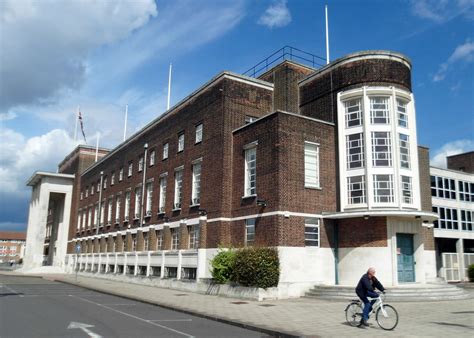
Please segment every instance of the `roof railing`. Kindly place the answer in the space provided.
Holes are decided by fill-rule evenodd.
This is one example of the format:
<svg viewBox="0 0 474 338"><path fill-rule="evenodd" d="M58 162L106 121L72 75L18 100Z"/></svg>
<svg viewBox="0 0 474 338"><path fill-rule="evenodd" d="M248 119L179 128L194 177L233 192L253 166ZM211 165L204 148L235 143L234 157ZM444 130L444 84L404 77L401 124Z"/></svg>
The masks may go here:
<svg viewBox="0 0 474 338"><path fill-rule="evenodd" d="M295 61L315 68L324 66L326 61L325 59L321 57L294 47L286 45L272 54L243 73L243 75L255 78L267 71L275 64L281 62L285 60Z"/></svg>

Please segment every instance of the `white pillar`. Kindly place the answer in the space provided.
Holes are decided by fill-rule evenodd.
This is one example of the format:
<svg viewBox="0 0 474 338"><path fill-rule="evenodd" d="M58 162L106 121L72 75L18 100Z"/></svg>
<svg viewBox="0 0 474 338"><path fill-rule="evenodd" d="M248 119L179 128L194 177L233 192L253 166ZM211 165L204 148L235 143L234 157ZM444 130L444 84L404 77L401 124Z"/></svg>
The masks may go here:
<svg viewBox="0 0 474 338"><path fill-rule="evenodd" d="M458 262L459 276L461 281L464 281L465 277L464 260L464 249L463 240L464 239L460 238L456 241L456 250L458 257Z"/></svg>

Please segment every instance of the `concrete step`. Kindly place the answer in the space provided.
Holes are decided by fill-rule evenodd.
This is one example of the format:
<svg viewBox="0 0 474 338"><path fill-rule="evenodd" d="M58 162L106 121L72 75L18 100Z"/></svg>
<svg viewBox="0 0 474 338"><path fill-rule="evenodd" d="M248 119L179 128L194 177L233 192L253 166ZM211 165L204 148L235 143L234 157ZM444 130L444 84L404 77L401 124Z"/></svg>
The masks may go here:
<svg viewBox="0 0 474 338"><path fill-rule="evenodd" d="M420 284L414 285L387 288L386 295L386 302L393 302L400 301L407 302L453 300L474 298L474 293L466 291L453 285L445 284ZM307 298L323 299L344 300L358 299L355 293L355 287L341 286L315 286L306 293L304 297Z"/></svg>

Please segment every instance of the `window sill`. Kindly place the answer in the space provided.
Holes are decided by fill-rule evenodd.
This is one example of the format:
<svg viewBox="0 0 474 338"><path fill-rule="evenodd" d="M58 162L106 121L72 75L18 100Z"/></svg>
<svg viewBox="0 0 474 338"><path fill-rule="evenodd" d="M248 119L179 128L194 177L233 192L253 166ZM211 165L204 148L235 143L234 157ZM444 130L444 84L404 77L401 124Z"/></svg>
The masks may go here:
<svg viewBox="0 0 474 338"><path fill-rule="evenodd" d="M158 212L157 215L160 216L165 215L165 214L164 210L163 212Z"/></svg>
<svg viewBox="0 0 474 338"><path fill-rule="evenodd" d="M195 142L195 145L201 144L202 143L202 139L201 141Z"/></svg>
<svg viewBox="0 0 474 338"><path fill-rule="evenodd" d="M254 194L250 195L242 196L242 199L246 199L255 198L257 197L257 194Z"/></svg>
<svg viewBox="0 0 474 338"><path fill-rule="evenodd" d="M179 151L178 150L177 154L183 153L184 149Z"/></svg>
<svg viewBox="0 0 474 338"><path fill-rule="evenodd" d="M306 185L304 186L306 189L321 190L323 189L319 186L314 186Z"/></svg>
<svg viewBox="0 0 474 338"><path fill-rule="evenodd" d="M189 205L189 208L199 207L201 205L199 204L193 204Z"/></svg>
<svg viewBox="0 0 474 338"><path fill-rule="evenodd" d="M172 209L172 213L173 212L181 211L181 208L174 208L176 209Z"/></svg>
<svg viewBox="0 0 474 338"><path fill-rule="evenodd" d="M168 159L168 157L164 158L161 160L164 161Z"/></svg>

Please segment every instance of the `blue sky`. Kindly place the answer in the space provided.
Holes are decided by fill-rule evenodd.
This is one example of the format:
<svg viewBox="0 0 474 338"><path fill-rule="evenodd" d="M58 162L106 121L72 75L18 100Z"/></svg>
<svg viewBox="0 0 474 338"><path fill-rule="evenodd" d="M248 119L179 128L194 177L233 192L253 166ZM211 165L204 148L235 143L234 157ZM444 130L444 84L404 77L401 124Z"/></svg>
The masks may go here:
<svg viewBox="0 0 474 338"><path fill-rule="evenodd" d="M95 145L96 135L100 132L100 146L113 147L120 142L123 134L123 115L125 104L129 105L129 135L162 113L166 107L168 65L173 62L172 104L177 102L219 72L225 70L241 73L286 44L325 57L324 5L328 3L331 60L356 51L371 49L389 49L406 54L413 63L413 87L416 103L419 144L430 147L433 164L443 167L445 155L474 150L474 0L418 0L324 1L310 0L156 1L150 0L120 1L96 1L80 0L66 1L2 0L0 4L0 169L0 230L26 229L30 189L24 184L35 170L55 171L57 164L76 144L73 138L76 109L80 105L89 144Z"/></svg>

